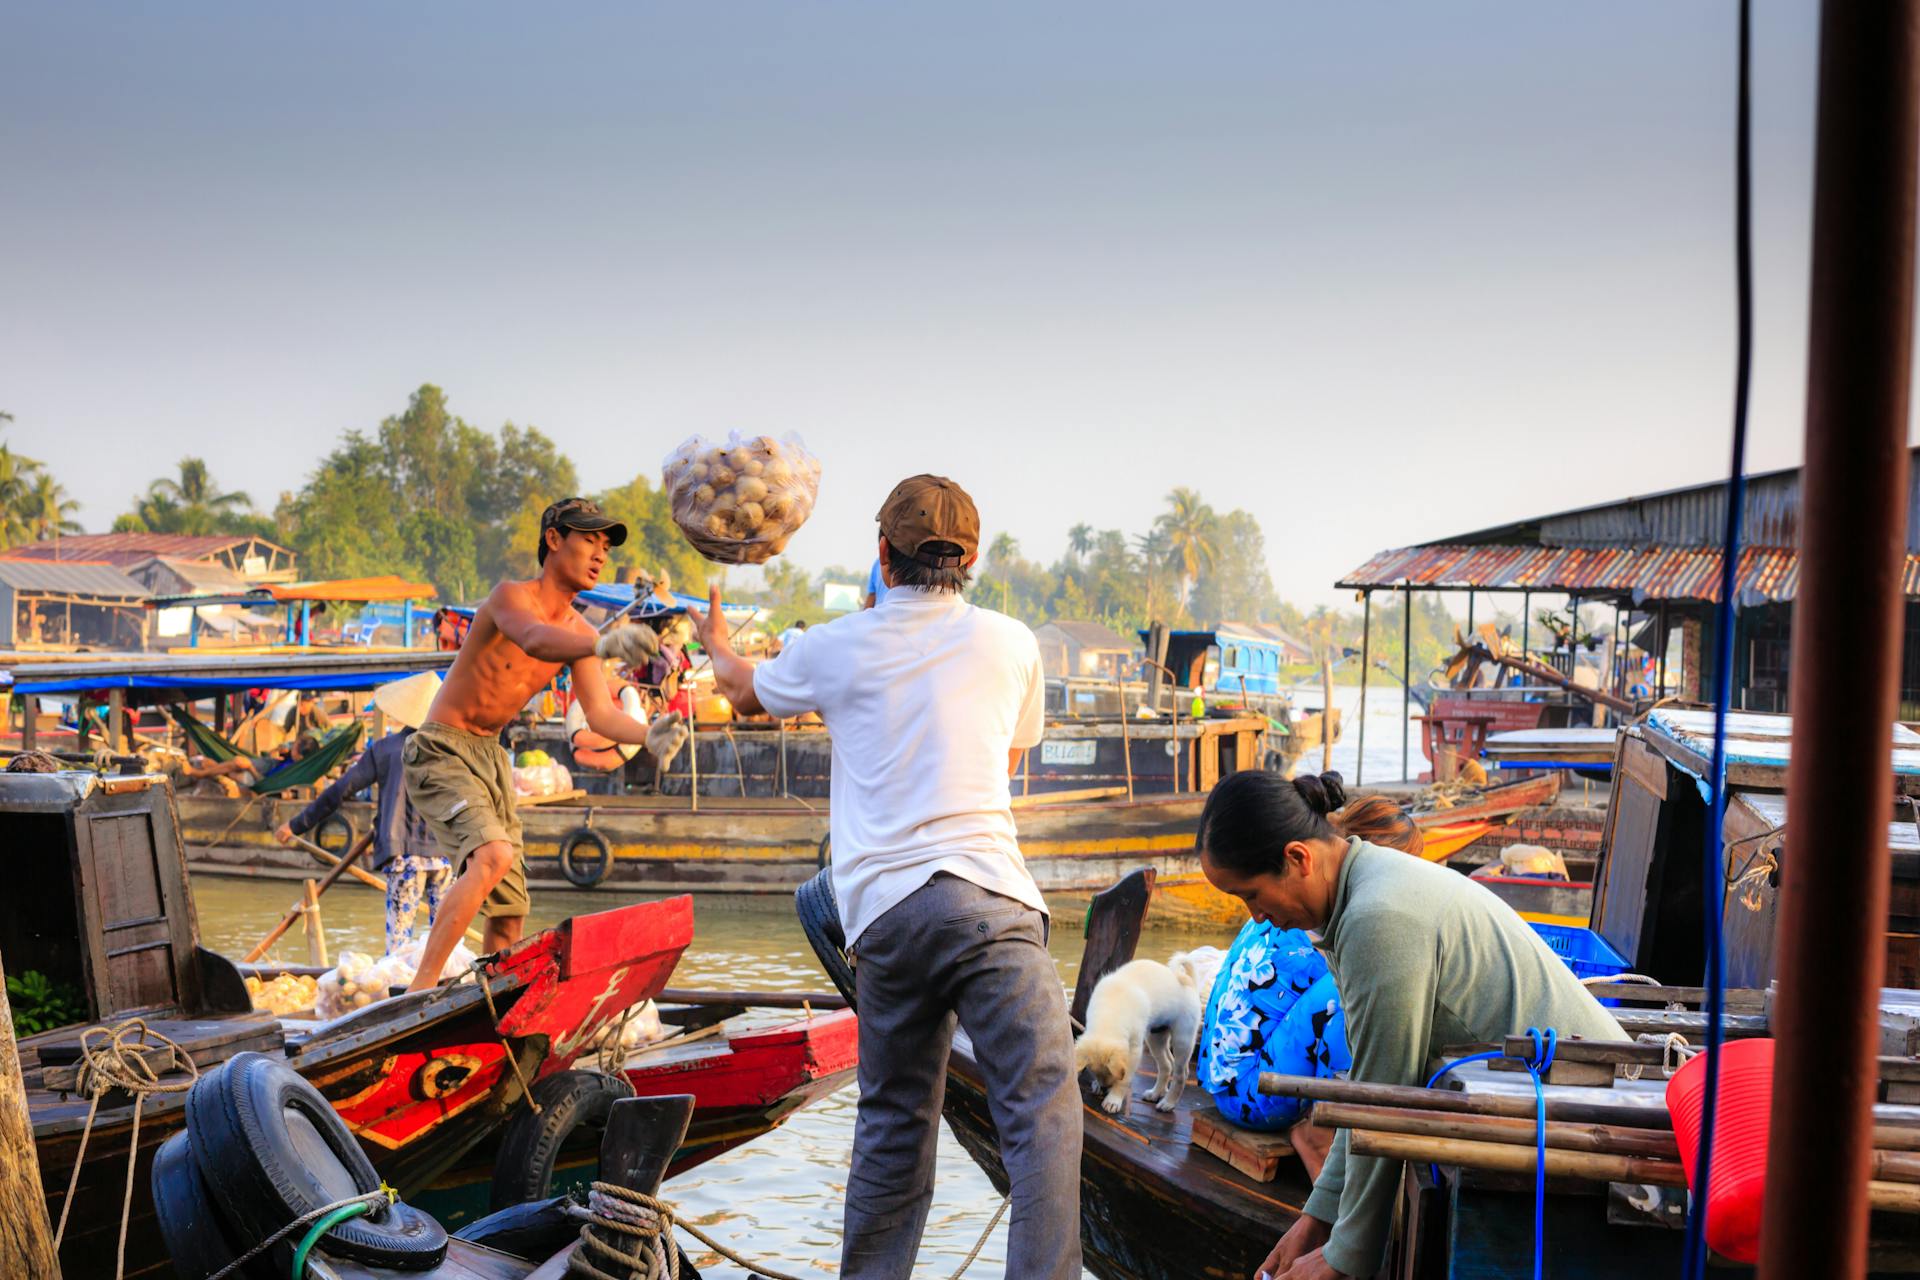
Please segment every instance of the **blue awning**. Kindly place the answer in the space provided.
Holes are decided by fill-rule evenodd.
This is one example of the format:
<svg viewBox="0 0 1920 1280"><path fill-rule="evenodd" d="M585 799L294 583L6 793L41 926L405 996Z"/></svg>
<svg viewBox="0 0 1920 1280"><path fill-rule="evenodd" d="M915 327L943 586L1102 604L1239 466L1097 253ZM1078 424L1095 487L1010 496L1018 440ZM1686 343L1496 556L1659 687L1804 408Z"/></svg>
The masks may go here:
<svg viewBox="0 0 1920 1280"><path fill-rule="evenodd" d="M40 681L27 680L14 683L9 692L29 696L121 690L185 690L215 693L260 688L280 690L347 691L369 690L413 674L410 670L400 669L388 671L367 671L329 675L228 678L187 677L102 672L93 676Z"/></svg>

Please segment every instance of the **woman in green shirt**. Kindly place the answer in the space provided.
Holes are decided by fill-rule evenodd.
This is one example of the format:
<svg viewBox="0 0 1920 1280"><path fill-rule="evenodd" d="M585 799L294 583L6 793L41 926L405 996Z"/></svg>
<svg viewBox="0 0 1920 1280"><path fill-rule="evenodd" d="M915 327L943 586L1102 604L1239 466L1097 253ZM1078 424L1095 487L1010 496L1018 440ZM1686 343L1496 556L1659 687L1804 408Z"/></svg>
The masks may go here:
<svg viewBox="0 0 1920 1280"><path fill-rule="evenodd" d="M1208 797L1196 842L1205 875L1216 888L1242 899L1255 919L1320 933L1345 1011L1353 1080L1380 1084L1421 1086L1444 1046L1499 1041L1533 1027L1553 1028L1561 1038L1626 1039L1624 1032L1526 922L1482 885L1441 866L1337 832L1331 817L1346 801L1338 773L1289 780L1268 772L1244 770L1222 781ZM1401 1176L1401 1162L1349 1154L1343 1130L1300 1216L1262 1265L1270 1280L1326 1280L1370 1276L1382 1267Z"/></svg>

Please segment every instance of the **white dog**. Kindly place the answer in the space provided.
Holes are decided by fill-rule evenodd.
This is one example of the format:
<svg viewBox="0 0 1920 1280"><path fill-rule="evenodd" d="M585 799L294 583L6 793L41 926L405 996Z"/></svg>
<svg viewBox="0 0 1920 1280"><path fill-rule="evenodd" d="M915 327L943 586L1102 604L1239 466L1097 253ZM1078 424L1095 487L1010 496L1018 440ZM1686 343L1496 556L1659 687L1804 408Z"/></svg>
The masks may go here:
<svg viewBox="0 0 1920 1280"><path fill-rule="evenodd" d="M1110 1114L1123 1113L1130 1096L1132 1078L1145 1049L1153 1052L1157 1081L1145 1097L1163 1112L1173 1111L1183 1090L1200 1023L1202 1003L1193 968L1177 955L1171 965L1149 960L1135 960L1106 975L1097 983L1089 1003L1086 1030L1075 1043L1075 1069L1088 1069L1107 1091L1101 1107Z"/></svg>

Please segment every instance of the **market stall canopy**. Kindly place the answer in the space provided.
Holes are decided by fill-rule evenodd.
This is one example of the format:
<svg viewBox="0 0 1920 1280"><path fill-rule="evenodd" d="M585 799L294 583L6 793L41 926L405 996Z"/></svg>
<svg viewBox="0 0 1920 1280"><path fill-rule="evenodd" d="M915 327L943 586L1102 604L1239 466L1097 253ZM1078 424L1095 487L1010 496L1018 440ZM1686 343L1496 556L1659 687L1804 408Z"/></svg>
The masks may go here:
<svg viewBox="0 0 1920 1280"><path fill-rule="evenodd" d="M457 656L453 653L422 650L410 652L317 654L171 655L114 654L111 661L45 662L0 669L0 690L25 695L46 695L127 690L175 690L211 693L255 688L348 691L369 689L422 670L446 670Z"/></svg>

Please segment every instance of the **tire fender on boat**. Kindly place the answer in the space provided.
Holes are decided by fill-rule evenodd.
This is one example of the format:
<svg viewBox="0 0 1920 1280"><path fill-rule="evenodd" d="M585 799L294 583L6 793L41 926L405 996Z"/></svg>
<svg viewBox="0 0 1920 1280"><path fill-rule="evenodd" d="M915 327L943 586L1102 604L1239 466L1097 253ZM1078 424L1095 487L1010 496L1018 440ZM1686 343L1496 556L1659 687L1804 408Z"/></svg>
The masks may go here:
<svg viewBox="0 0 1920 1280"><path fill-rule="evenodd" d="M187 1097L187 1126L196 1165L213 1193L220 1214L239 1239L258 1240L273 1234L289 1222L339 1200L379 1190L382 1182L346 1125L316 1088L282 1063L258 1053L244 1051L197 1081ZM434 1219L402 1202L334 1225L323 1239L329 1255L381 1267L421 1270L438 1265L447 1251L447 1234ZM269 1253L283 1273L293 1251L293 1241L284 1241Z"/></svg>
<svg viewBox="0 0 1920 1280"><path fill-rule="evenodd" d="M632 1088L625 1080L589 1071L570 1070L556 1073L537 1082L530 1092L539 1109L520 1107L506 1126L496 1153L489 1207L495 1211L550 1197L554 1169L562 1148L575 1131L586 1125L597 1131L605 1128L614 1101L632 1096Z"/></svg>
<svg viewBox="0 0 1920 1280"><path fill-rule="evenodd" d="M587 826L579 826L565 834L559 843L558 856L560 869L567 880L577 887L588 888L594 887L606 877L611 867L611 847L604 835ZM592 845L597 851L597 857L590 860L576 860L575 852L581 845Z"/></svg>

